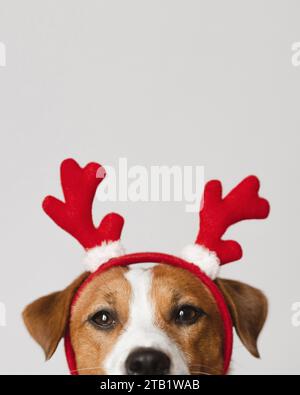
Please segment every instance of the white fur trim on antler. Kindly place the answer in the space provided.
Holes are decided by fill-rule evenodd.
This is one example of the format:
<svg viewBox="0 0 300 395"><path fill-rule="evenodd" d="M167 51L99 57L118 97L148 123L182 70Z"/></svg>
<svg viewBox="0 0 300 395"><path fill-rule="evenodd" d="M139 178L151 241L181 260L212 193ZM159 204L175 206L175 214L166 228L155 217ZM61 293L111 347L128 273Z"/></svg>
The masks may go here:
<svg viewBox="0 0 300 395"><path fill-rule="evenodd" d="M183 259L194 264L200 268L205 274L213 280L218 276L220 267L220 262L215 252L209 250L203 246L196 244L187 245L183 250L181 255Z"/></svg>
<svg viewBox="0 0 300 395"><path fill-rule="evenodd" d="M95 248L88 249L84 258L83 262L87 270L91 272L95 272L100 266L108 261L112 258L121 256L125 254L125 250L119 239L118 241L108 242L104 242L99 246L93 247Z"/></svg>

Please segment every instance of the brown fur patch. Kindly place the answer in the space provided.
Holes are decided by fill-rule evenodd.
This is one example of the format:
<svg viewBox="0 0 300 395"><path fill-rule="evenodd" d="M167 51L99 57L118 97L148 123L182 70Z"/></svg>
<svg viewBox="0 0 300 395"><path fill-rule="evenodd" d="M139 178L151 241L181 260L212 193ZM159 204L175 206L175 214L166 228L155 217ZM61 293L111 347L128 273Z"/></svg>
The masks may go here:
<svg viewBox="0 0 300 395"><path fill-rule="evenodd" d="M80 374L105 374L102 364L106 356L116 341L128 319L129 311L129 303L131 290L129 284L124 276L124 272L129 269L119 267L115 267L103 273L86 286L83 293L79 297L74 308L70 325L70 334L73 347L76 357L77 369ZM89 316L104 308L114 309L119 314L115 328L107 331L99 330L92 326L88 320Z"/></svg>
<svg viewBox="0 0 300 395"><path fill-rule="evenodd" d="M211 294L201 282L192 274L186 270L177 268L167 265L160 265L153 268L153 274L152 297L155 307L156 317L156 324L167 333L169 337L175 341L185 356L191 374L221 374L223 370L223 358L222 345L223 327L217 307ZM178 326L170 317L171 310L175 307L184 304L190 304L200 308L207 314L200 318L195 324L188 326Z"/></svg>

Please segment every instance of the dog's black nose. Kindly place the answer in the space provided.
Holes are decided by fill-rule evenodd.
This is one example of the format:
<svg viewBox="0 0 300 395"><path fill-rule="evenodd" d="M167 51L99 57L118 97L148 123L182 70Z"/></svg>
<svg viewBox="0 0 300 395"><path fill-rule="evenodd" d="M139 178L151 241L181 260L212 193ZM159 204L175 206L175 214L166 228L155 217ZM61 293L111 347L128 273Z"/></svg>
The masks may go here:
<svg viewBox="0 0 300 395"><path fill-rule="evenodd" d="M135 375L165 375L169 373L171 364L170 359L166 354L160 351L156 350L152 348L139 348L134 351L130 353L125 363L125 367L128 374Z"/></svg>

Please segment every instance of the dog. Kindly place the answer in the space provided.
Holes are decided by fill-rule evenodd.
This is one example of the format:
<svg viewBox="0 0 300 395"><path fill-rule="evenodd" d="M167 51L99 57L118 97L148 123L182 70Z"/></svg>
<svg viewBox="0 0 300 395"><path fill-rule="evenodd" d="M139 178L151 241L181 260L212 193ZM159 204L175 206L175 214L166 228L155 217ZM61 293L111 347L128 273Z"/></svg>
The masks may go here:
<svg viewBox="0 0 300 395"><path fill-rule="evenodd" d="M223 362L222 337L223 333L222 324L216 304L210 294L194 275L183 269L163 264L150 265L140 264L112 268L90 283L79 297L70 324L70 334L77 361L77 371L82 374L222 374ZM53 293L37 300L28 306L23 313L25 323L33 338L42 346L47 359L51 358L64 334L69 317L70 304L75 292L88 274L84 273L63 291ZM241 282L219 278L215 281L223 294L229 309L236 332L244 345L253 356L258 357L257 339L267 317L267 299L261 291Z"/></svg>
<svg viewBox="0 0 300 395"><path fill-rule="evenodd" d="M259 290L242 282L219 278L219 265L241 258L241 250L239 244L233 241L226 241L219 239L230 225L244 219L265 218L269 211L268 202L258 196L259 181L254 177L248 177L225 197L221 198L221 186L219 182L211 182L206 185L204 193L204 202L200 211L201 227L195 243L187 248L183 259L160 253L146 253L124 254L119 242L123 221L117 214L108 214L96 229L92 223L91 208L94 195L100 180L95 177L99 164L90 164L81 169L74 160L63 161L61 175L65 203L49 196L44 202L44 210L59 225L78 240L87 250L89 272L85 272L63 290L38 299L24 309L23 318L28 331L43 349L47 360L52 357L61 339L65 338L66 353L71 373L103 375L125 374L132 375L174 375L181 374L204 375L217 375L227 373L232 352L232 325L243 344L254 357L259 357L257 341L267 316L268 304L266 296Z"/></svg>

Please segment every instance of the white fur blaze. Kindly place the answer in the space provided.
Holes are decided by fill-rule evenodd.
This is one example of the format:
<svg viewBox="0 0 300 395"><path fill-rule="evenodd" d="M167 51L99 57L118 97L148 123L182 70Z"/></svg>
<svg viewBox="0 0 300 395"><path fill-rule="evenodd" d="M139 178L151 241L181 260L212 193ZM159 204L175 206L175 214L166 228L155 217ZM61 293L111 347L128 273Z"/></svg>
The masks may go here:
<svg viewBox="0 0 300 395"><path fill-rule="evenodd" d="M154 324L155 314L151 297L152 275L152 268L153 264L138 264L129 266L129 270L125 275L131 287L131 296L129 308L129 318L121 334L110 352L106 357L104 361L104 368L107 374L126 374L125 367L125 363L127 358L131 352L140 347L149 347L154 348L167 354L171 361L171 367L170 374L189 374L188 368L182 353L172 339L170 339L166 333Z"/></svg>

